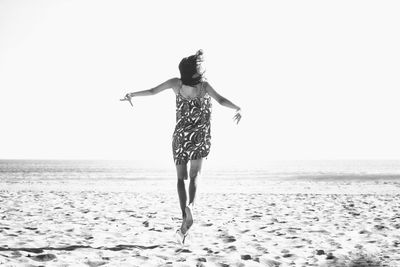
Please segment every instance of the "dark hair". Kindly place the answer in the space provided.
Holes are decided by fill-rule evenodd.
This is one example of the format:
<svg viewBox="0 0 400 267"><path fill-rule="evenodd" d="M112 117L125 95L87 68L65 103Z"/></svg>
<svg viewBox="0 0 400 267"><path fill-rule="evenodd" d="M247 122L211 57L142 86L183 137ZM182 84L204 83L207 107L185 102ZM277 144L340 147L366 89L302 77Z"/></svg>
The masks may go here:
<svg viewBox="0 0 400 267"><path fill-rule="evenodd" d="M181 80L184 85L188 85L191 86L195 85L199 83L203 80L203 76L204 72L200 73L198 72L198 68L200 64L203 60L202 58L203 52L202 50L198 50L195 54L188 57L183 58L179 64L179 69L181 76ZM196 74L199 74L195 77L192 77Z"/></svg>

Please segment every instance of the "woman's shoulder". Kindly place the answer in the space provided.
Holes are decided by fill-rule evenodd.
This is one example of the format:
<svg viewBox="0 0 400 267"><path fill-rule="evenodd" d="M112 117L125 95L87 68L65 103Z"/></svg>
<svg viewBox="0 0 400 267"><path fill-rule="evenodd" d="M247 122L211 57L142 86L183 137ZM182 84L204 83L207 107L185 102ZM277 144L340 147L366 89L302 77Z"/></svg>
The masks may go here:
<svg viewBox="0 0 400 267"><path fill-rule="evenodd" d="M204 80L201 84L202 88L204 88L205 91L208 92L208 88L210 87L210 83L209 85L208 81Z"/></svg>
<svg viewBox="0 0 400 267"><path fill-rule="evenodd" d="M176 77L169 79L170 87L175 91L173 92L178 93L179 89L182 87L182 83L181 79L180 79Z"/></svg>
<svg viewBox="0 0 400 267"><path fill-rule="evenodd" d="M175 77L170 79L169 78L169 83L172 84L170 85L175 87L177 86L181 86L182 82L180 78Z"/></svg>

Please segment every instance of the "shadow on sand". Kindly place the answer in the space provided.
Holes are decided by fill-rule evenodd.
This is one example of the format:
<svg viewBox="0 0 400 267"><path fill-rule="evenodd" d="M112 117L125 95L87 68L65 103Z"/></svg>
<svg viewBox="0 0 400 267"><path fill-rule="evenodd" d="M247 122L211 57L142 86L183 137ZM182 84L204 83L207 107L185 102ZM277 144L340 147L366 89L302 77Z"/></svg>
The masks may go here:
<svg viewBox="0 0 400 267"><path fill-rule="evenodd" d="M34 253L43 253L45 249L46 250L63 251L72 251L78 249L85 248L94 249L105 250L118 251L126 249L136 248L144 250L147 249L153 249L159 247L161 247L161 245L146 246L140 245L118 245L114 247L95 247L80 245L70 245L72 246L60 247L52 247L30 248L8 248L0 247L0 251L22 251Z"/></svg>

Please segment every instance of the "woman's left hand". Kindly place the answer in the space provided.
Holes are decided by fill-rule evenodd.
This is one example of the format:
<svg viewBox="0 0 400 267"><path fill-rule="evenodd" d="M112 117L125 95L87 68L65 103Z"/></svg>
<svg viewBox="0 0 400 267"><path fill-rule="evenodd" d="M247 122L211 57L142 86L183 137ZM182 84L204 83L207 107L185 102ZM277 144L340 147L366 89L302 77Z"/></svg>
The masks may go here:
<svg viewBox="0 0 400 267"><path fill-rule="evenodd" d="M242 115L241 114L241 109L238 109L236 112L235 116L233 118L234 121L236 121L237 125L241 119Z"/></svg>

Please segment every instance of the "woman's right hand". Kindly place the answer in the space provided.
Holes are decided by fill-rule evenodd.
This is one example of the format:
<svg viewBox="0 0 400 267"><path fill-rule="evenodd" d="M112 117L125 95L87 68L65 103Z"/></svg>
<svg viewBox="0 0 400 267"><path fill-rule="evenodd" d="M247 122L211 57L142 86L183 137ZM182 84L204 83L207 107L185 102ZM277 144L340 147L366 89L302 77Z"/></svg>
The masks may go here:
<svg viewBox="0 0 400 267"><path fill-rule="evenodd" d="M133 108L133 105L131 101L131 99L132 97L130 93L127 93L123 99L120 99L120 101L129 101L129 102Z"/></svg>

